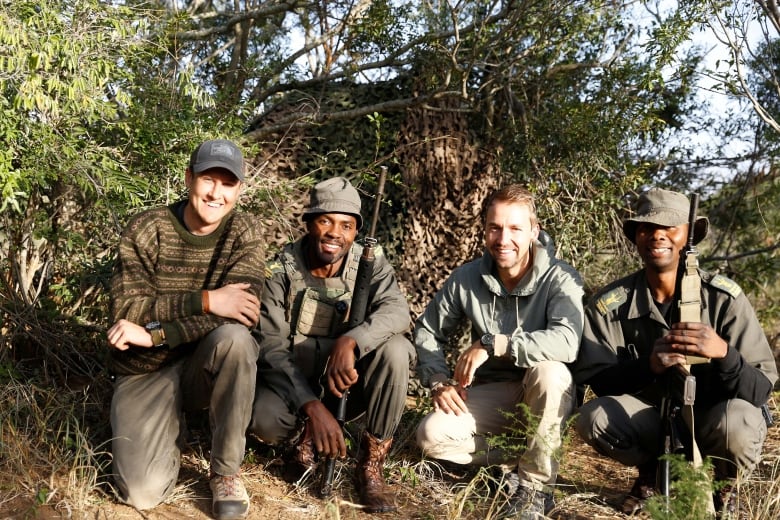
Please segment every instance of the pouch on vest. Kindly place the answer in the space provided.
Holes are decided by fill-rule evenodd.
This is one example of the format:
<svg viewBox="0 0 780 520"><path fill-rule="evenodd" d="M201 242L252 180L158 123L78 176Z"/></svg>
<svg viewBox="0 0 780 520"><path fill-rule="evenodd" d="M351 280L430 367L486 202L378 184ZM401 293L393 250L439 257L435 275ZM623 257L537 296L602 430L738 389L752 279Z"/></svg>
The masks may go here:
<svg viewBox="0 0 780 520"><path fill-rule="evenodd" d="M303 295L295 326L296 334L314 337L332 337L345 331L352 294L347 292L335 297L329 296L316 288L306 288Z"/></svg>

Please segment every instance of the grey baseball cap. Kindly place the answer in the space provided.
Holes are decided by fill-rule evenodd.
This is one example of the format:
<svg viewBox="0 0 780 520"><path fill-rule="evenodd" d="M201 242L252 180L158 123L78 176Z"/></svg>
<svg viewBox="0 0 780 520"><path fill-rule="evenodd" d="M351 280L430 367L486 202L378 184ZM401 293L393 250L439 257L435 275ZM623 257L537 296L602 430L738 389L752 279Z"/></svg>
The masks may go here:
<svg viewBox="0 0 780 520"><path fill-rule="evenodd" d="M197 174L212 168L219 168L224 169L230 172L241 181L244 181L244 165L243 156L241 151L236 144L229 140L220 139L206 141L199 145L193 152L190 159L189 168L192 173Z"/></svg>
<svg viewBox="0 0 780 520"><path fill-rule="evenodd" d="M356 218L358 229L362 228L361 204L361 200L357 191L345 177L335 177L320 182L313 187L310 193L310 203L308 208L304 212L304 220L309 215L313 215L327 213L339 213L351 215Z"/></svg>
<svg viewBox="0 0 780 520"><path fill-rule="evenodd" d="M645 222L666 227L678 226L689 223L690 201L684 194L657 188L653 188L640 195L636 215L623 221L623 229L625 236L634 244L636 229L639 223ZM707 234L710 221L705 217L700 216L695 219L694 232L694 244L699 243Z"/></svg>

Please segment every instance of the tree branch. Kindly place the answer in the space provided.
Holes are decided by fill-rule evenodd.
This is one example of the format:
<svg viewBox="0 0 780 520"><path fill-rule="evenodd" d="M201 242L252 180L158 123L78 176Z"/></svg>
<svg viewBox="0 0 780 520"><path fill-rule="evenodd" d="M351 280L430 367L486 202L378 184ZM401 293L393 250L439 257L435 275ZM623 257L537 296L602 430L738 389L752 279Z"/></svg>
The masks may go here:
<svg viewBox="0 0 780 520"><path fill-rule="evenodd" d="M232 30L232 26L251 19L261 19L298 9L307 7L310 3L305 1L297 0L284 0L269 6L265 4L260 8L234 14L221 12L211 12L206 15L195 17L196 23L216 18L230 15L222 25L217 25L202 29L197 29L181 31L176 33L173 38L180 41L196 41L206 39L212 36L220 34L225 34Z"/></svg>
<svg viewBox="0 0 780 520"><path fill-rule="evenodd" d="M461 98L461 92L446 91L410 98L398 99L342 111L328 112L315 112L308 114L294 114L286 117L271 125L261 127L246 133L242 136L242 140L249 142L255 142L281 131L288 131L292 129L305 128L334 121L351 120L377 112L386 112L402 110L416 106L420 106L432 101L447 98Z"/></svg>
<svg viewBox="0 0 780 520"><path fill-rule="evenodd" d="M702 262L710 262L731 261L750 256L753 256L771 252L780 248L780 243L775 245L740 253L731 255L707 257L702 259Z"/></svg>

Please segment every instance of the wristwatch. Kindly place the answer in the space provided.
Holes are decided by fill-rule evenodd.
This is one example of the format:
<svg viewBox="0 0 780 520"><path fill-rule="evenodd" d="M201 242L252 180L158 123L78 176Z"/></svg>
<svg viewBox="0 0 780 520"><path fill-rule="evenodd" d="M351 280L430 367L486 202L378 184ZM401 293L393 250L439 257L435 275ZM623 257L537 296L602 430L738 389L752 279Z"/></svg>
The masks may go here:
<svg viewBox="0 0 780 520"><path fill-rule="evenodd" d="M147 323L144 327L151 336L153 344L153 347L159 347L165 344L166 342L165 334L159 321L152 321L154 322Z"/></svg>
<svg viewBox="0 0 780 520"><path fill-rule="evenodd" d="M494 354L494 346L495 336L494 334L486 333L480 339L480 343L482 347L488 354L491 358Z"/></svg>

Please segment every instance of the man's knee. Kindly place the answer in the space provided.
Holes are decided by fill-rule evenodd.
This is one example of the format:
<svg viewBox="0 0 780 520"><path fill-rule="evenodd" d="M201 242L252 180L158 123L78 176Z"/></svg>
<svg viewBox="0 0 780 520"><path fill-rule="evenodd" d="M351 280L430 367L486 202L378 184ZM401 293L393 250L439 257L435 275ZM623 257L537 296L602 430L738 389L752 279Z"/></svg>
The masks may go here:
<svg viewBox="0 0 780 520"><path fill-rule="evenodd" d="M452 413L446 413L439 411L434 411L425 416L418 426L416 432L416 437L419 447L423 448L426 446L438 445L444 443L449 443L455 440L467 439L474 435L473 419L470 415L463 415L457 416Z"/></svg>
<svg viewBox="0 0 780 520"><path fill-rule="evenodd" d="M413 356L413 348L410 342L402 335L394 335L378 348L376 352L382 364L390 368L392 371L408 375L411 361Z"/></svg>
<svg viewBox="0 0 780 520"><path fill-rule="evenodd" d="M604 409L599 404L597 399L586 402L582 405L579 410L575 420L575 428L577 432L584 441L589 444L593 444L594 440L603 432L604 432L609 421Z"/></svg>
<svg viewBox="0 0 780 520"><path fill-rule="evenodd" d="M441 414L435 412L426 416L419 424L416 430L416 443L425 455L436 458L438 450L442 443L441 433L442 429L440 418Z"/></svg>
<svg viewBox="0 0 780 520"><path fill-rule="evenodd" d="M294 432L298 424L298 418L294 413L290 412L285 402L278 397L274 392L267 387L260 385L256 391L251 420L248 427L249 432L263 442L272 445L279 445L288 440Z"/></svg>
<svg viewBox="0 0 780 520"><path fill-rule="evenodd" d="M259 355L259 345L245 325L231 323L219 326L210 333L207 337L209 343L213 344L217 351L217 357L222 357L226 360L230 359L243 363L255 363Z"/></svg>
<svg viewBox="0 0 780 520"><path fill-rule="evenodd" d="M275 445L279 445L288 440L293 432L295 425L290 425L280 419L282 418L267 413L259 412L256 408L248 428L250 433L266 444Z"/></svg>
<svg viewBox="0 0 780 520"><path fill-rule="evenodd" d="M140 510L145 510L153 508L163 502L172 492L175 486L178 473L178 464L173 464L169 471L149 471L146 467L140 472L134 472L130 469L123 470L118 468L118 463L113 466L116 473L115 482L119 499L124 503Z"/></svg>

